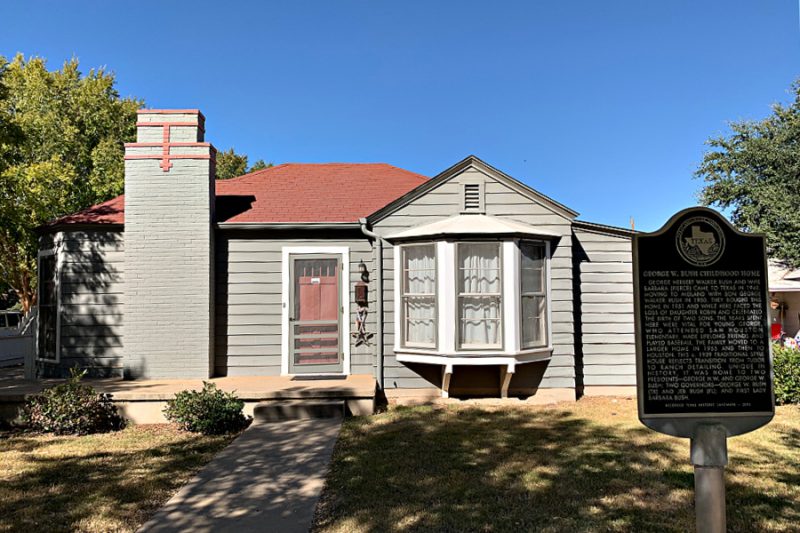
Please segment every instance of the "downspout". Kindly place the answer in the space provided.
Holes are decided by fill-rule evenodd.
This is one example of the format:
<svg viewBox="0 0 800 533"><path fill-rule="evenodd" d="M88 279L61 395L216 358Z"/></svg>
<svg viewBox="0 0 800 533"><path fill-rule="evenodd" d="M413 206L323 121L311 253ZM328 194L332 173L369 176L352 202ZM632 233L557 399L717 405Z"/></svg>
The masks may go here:
<svg viewBox="0 0 800 533"><path fill-rule="evenodd" d="M361 232L367 237L375 240L376 286L376 349L376 378L378 389L383 391L384 381L384 346L383 323L384 318L383 309L383 241L380 236L367 228L367 221L364 217L359 220Z"/></svg>

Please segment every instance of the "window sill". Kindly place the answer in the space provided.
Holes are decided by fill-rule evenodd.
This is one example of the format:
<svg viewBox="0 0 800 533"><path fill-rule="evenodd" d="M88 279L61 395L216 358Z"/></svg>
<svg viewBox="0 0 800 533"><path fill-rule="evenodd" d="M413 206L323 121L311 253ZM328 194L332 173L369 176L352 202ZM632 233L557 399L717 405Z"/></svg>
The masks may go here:
<svg viewBox="0 0 800 533"><path fill-rule="evenodd" d="M552 356L552 347L544 347L544 348L525 350L513 353L501 352L463 352L447 353L408 349L395 349L394 353L398 362L411 363L420 363L446 365L515 365L549 360Z"/></svg>

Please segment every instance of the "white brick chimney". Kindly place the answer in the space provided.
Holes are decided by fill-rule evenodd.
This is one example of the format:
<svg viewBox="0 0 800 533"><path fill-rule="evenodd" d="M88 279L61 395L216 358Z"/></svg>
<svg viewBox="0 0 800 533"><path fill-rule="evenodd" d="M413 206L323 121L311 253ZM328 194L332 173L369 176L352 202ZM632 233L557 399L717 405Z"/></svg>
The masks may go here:
<svg viewBox="0 0 800 533"><path fill-rule="evenodd" d="M139 110L136 142L125 144L125 273L123 336L125 375L132 378L208 378L213 370L214 263L213 239L215 148L204 141L204 116L197 110Z"/></svg>

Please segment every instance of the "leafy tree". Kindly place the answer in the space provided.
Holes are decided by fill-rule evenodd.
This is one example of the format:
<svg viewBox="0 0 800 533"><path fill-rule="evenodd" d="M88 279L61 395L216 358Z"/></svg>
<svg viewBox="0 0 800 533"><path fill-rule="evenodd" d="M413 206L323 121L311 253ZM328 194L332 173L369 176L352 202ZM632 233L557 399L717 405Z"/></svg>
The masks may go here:
<svg viewBox="0 0 800 533"><path fill-rule="evenodd" d="M253 166L248 168L248 156L235 153L234 149L231 148L227 150L218 152L216 158L216 179L228 179L240 176L254 171L259 170L273 166L270 162L269 165L260 159L253 164Z"/></svg>
<svg viewBox="0 0 800 533"><path fill-rule="evenodd" d="M258 159L252 166L248 171L249 172L253 172L259 170L261 170L272 167L274 165L271 163L267 163L262 159Z"/></svg>
<svg viewBox="0 0 800 533"><path fill-rule="evenodd" d="M58 217L106 200L122 192L124 175L123 143L135 139L136 110L143 105L141 100L120 97L115 87L115 75L102 69L92 70L83 76L76 59L66 61L60 70L48 71L43 58L25 59L20 53L10 62L0 56L0 278L16 292L25 311L35 304L37 241L34 228Z"/></svg>
<svg viewBox="0 0 800 533"><path fill-rule="evenodd" d="M786 106L778 104L772 105L772 114L763 120L734 122L730 124L731 136L713 138L706 142L713 148L705 156L694 176L706 182L699 195L701 203L730 210L732 222L741 229L766 234L769 256L784 261L792 267L800 267L800 80L793 85L794 101Z"/></svg>
<svg viewBox="0 0 800 533"><path fill-rule="evenodd" d="M216 179L230 179L245 174L247 170L248 157L245 155L236 154L233 147L226 151L219 151L216 156Z"/></svg>

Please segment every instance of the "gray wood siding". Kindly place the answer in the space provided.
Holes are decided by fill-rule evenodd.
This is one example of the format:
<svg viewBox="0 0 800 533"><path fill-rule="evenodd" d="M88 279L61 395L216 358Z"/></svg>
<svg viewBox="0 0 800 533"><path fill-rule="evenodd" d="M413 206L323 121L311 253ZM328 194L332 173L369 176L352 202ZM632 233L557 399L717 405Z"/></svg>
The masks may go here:
<svg viewBox="0 0 800 533"><path fill-rule="evenodd" d="M579 300L581 323L582 359L583 382L587 386L610 385L635 385L636 376L633 307L633 286L631 240L627 237L576 229L575 233L577 244L576 256L580 279L580 291Z"/></svg>
<svg viewBox="0 0 800 533"><path fill-rule="evenodd" d="M63 232L60 253L60 362L56 373L62 375L75 366L87 369L90 376L121 376L123 364L122 346L124 252L123 234L119 232L91 231Z"/></svg>
<svg viewBox="0 0 800 533"><path fill-rule="evenodd" d="M375 334L375 297L372 246L366 238L320 239L295 233L284 238L259 234L232 234L221 231L216 233L215 356L215 375L280 375L281 368L282 268L282 247L325 246L348 247L350 251L350 277L348 281L350 293L350 312L348 317L351 333L355 330L356 305L354 301L354 284L360 280L359 263L364 262L371 274L367 331ZM351 374L374 374L375 358L374 338L372 346L356 346L352 337L348 340L351 345Z"/></svg>
<svg viewBox="0 0 800 533"><path fill-rule="evenodd" d="M377 234L386 235L459 214L461 210L461 183L465 180L484 180L486 214L510 219L560 233L564 236L554 244L551 266L551 278L553 358L546 364L539 388L575 387L574 332L572 307L573 297L572 234L571 221L533 200L511 189L504 184L474 168L470 168L378 222L374 227ZM404 364L397 361L394 352L394 248L389 244L384 250L385 364L385 388L423 388L437 386ZM496 369L487 367L487 372L496 372ZM513 379L510 388L516 388Z"/></svg>

